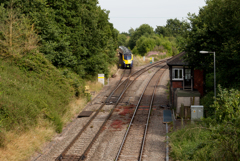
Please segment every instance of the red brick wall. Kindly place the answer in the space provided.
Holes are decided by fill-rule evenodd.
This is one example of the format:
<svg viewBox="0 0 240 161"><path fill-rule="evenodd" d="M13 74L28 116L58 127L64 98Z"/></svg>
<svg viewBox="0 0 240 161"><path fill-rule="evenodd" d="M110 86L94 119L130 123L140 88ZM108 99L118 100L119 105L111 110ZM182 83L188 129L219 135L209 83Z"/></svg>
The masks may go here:
<svg viewBox="0 0 240 161"><path fill-rule="evenodd" d="M182 84L184 83L182 81L178 81L176 82L172 81L172 85L173 89L176 88L183 88Z"/></svg>
<svg viewBox="0 0 240 161"><path fill-rule="evenodd" d="M202 97L204 93L204 75L203 70L197 70L199 69L195 70L194 71L194 89L197 89L201 95Z"/></svg>

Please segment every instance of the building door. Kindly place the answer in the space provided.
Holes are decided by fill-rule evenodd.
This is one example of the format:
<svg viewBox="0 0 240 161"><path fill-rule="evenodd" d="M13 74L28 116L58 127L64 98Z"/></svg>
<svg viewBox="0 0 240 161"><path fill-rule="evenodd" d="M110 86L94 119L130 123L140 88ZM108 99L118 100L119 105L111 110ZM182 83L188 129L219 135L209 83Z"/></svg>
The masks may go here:
<svg viewBox="0 0 240 161"><path fill-rule="evenodd" d="M185 87L191 87L191 69L185 69L185 78L184 76L185 82L184 80L185 83L185 85L184 83Z"/></svg>

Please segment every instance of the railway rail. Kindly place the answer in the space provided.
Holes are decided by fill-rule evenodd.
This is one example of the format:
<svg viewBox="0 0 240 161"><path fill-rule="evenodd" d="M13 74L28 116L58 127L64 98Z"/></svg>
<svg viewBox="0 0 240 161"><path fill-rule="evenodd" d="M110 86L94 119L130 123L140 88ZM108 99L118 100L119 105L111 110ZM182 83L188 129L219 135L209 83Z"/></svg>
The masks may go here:
<svg viewBox="0 0 240 161"><path fill-rule="evenodd" d="M115 161L122 160L137 160L141 161L144 150L144 146L146 138L149 123L153 104L155 92L160 79L166 68L166 66L163 66L163 67L157 70L151 78L145 88L139 100L127 129L115 159Z"/></svg>
<svg viewBox="0 0 240 161"><path fill-rule="evenodd" d="M119 102L128 88L141 74L154 67L160 64L165 62L167 60L163 60L150 65L149 65L142 69L132 74L131 73L131 72L125 70L118 84L115 89L111 92L104 102L81 130L64 150L55 160L57 161L72 160L84 160L86 157L93 144L99 135L101 131L105 125L107 121L111 116L115 107L116 107ZM102 121L96 126L100 127L97 131L93 139L89 138L85 138L83 137L82 140L84 140L84 144L88 144L84 151L81 148L81 151L83 151L82 156L81 154L74 155L72 154L68 154L69 150L75 148L73 148L75 143L82 137L79 136L83 136L86 129L90 126L91 123L95 121L96 122L97 117L105 105L109 105L110 104L115 104L113 108L110 111L107 116L104 116L104 121ZM90 143L86 143L86 140L91 140ZM128 76L124 75L127 74Z"/></svg>
<svg viewBox="0 0 240 161"><path fill-rule="evenodd" d="M126 72L127 68L126 70L125 68L121 78L120 79L116 87L107 98L104 103L100 106L96 112L90 119L77 135L75 137L71 142L64 150L55 160L57 161L68 160L72 160L76 159L77 156L71 155L73 156L66 156L66 155L69 150L78 139L83 133L91 123L96 117L102 109L106 103L108 103L112 96L115 92L115 91L119 89L120 85L122 85L125 81L125 80L122 82L123 79L125 74L128 74L127 78L130 74L131 74L131 70L129 70L130 72Z"/></svg>

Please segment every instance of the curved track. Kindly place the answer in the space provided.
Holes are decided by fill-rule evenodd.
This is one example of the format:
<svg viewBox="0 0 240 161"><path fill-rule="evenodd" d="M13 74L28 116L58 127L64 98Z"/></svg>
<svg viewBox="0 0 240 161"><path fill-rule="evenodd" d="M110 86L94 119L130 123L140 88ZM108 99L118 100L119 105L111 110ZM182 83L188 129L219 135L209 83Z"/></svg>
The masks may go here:
<svg viewBox="0 0 240 161"><path fill-rule="evenodd" d="M110 118L113 111L130 85L143 73L156 66L166 61L167 60L163 60L147 66L144 68L132 74L129 70L124 72L124 73L118 84L108 97L86 124L65 149L65 150L55 159L59 161L62 160L84 160L86 157L94 142L99 135L101 131L105 125L108 119ZM100 113L104 106L111 104L116 104L111 108L110 112L102 115ZM93 136L88 136L90 135L85 134L85 131L91 128L90 124L94 124L93 129L95 129L94 132Z"/></svg>

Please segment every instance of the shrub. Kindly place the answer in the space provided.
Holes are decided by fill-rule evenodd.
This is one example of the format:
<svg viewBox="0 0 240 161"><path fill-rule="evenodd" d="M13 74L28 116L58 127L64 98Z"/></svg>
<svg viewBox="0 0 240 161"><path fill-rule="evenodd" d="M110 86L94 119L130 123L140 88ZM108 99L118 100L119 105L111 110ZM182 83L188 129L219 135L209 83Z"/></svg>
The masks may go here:
<svg viewBox="0 0 240 161"><path fill-rule="evenodd" d="M212 107L216 109L216 117L217 121L221 122L226 121L232 121L239 117L240 113L240 91L233 89L227 90L229 89L222 89L220 85L218 87L219 92L217 97L216 100L212 106Z"/></svg>
<svg viewBox="0 0 240 161"><path fill-rule="evenodd" d="M43 116L50 121L54 123L57 132L61 132L62 126L61 120L61 116L66 112L68 103L70 102L72 97L74 94L74 90L71 85L71 81L63 77L59 71L48 62L45 58L40 55L34 56L25 56L20 59L14 58L10 61L0 59L0 66L2 66L1 74L1 78L0 91L3 91L0 97L0 117L2 128L8 131L14 129L23 130L28 128L36 124L38 119Z"/></svg>
<svg viewBox="0 0 240 161"><path fill-rule="evenodd" d="M217 96L216 100L213 105L209 105L212 109L216 109L216 117L210 118L211 117L205 118L198 124L190 125L185 128L171 133L170 135L171 155L174 160L240 160L240 148L239 144L240 136L240 117L239 113L240 105L240 98L239 100L240 93L238 90L232 89L223 89L218 85L219 93ZM212 93L209 93L204 99L205 104L211 104L212 100Z"/></svg>
<svg viewBox="0 0 240 161"><path fill-rule="evenodd" d="M201 99L201 103L204 107L204 113L205 117L210 117L215 115L215 108L211 106L214 102L214 92L212 91L208 93Z"/></svg>
<svg viewBox="0 0 240 161"><path fill-rule="evenodd" d="M154 49L155 45L156 47L155 41L154 39L143 36L141 38L137 40L137 44L136 46L139 54L143 56L150 51Z"/></svg>
<svg viewBox="0 0 240 161"><path fill-rule="evenodd" d="M211 149L211 145L207 144L209 143L209 138L211 135L211 130L208 129L200 125L197 126L191 125L170 134L170 141L171 151L170 156L176 160L208 160L210 159L208 154L210 153Z"/></svg>

